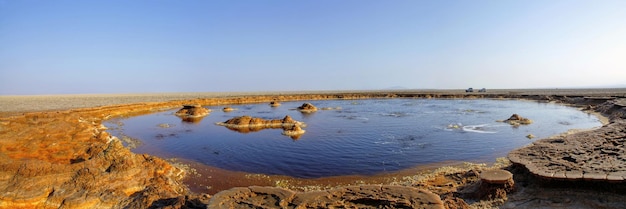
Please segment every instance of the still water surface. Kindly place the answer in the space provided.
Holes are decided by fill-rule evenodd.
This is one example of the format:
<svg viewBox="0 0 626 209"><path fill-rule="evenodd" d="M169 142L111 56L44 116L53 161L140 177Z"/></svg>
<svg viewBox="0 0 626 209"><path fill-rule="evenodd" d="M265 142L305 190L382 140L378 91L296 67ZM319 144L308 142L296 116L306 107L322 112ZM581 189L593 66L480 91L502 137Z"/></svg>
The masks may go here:
<svg viewBox="0 0 626 209"><path fill-rule="evenodd" d="M340 109L322 110L314 113L306 114L293 110L304 102L285 102L279 107L274 108L265 103L261 104L232 105L236 110L232 112L221 112L222 106L206 106L214 111L197 123L184 122L173 114L176 110L110 121L105 124L113 135L120 137L124 135L141 140L142 144L132 151L136 153L146 153L166 158L185 158L224 169L256 173L285 175L306 178L358 174L369 175L408 168L424 164L446 161L475 161L490 162L516 148L532 143L526 136L531 133L539 139L562 133L568 130L601 126L599 119L574 108L548 103L518 100L482 100L392 99L371 99L367 100L347 100L311 101L316 107L340 107ZM281 134L282 129L267 129L256 132L240 133L215 124L242 115L272 119L282 119L286 114L307 124L305 134L295 140ZM533 124L516 127L496 121L506 119L514 113L533 120ZM169 124L167 129L158 125Z"/></svg>

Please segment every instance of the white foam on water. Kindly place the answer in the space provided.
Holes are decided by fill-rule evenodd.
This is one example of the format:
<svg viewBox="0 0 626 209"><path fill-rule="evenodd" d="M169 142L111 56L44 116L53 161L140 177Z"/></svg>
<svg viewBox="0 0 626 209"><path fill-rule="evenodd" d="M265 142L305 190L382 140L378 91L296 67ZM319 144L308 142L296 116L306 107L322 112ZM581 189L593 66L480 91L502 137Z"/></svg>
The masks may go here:
<svg viewBox="0 0 626 209"><path fill-rule="evenodd" d="M487 124L482 124L480 125L472 125L462 126L462 130L466 132L484 133L497 133L493 131L488 131L484 129L489 125Z"/></svg>

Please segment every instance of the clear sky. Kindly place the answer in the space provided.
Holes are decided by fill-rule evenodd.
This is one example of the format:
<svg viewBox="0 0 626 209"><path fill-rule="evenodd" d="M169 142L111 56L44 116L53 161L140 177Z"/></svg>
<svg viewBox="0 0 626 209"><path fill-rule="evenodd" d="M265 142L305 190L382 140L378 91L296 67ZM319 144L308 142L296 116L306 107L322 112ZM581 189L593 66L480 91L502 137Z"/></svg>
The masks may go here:
<svg viewBox="0 0 626 209"><path fill-rule="evenodd" d="M391 1L355 0L260 0L222 1L134 0L128 1L0 0L0 95L32 94L190 92L329 90L357 90L401 88L417 89L493 88L626 87L626 1L529 0L519 1L484 0L459 1L395 0Z"/></svg>

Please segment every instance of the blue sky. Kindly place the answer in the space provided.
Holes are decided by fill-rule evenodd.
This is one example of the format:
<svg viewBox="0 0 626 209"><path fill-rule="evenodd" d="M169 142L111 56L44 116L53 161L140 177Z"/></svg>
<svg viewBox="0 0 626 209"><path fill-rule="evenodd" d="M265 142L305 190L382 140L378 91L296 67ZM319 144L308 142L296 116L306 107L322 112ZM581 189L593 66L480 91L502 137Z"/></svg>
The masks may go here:
<svg viewBox="0 0 626 209"><path fill-rule="evenodd" d="M122 1L68 1L0 0L0 95L33 94L187 92L336 90L361 90L399 87L415 89L504 88L626 87L626 1L577 1L573 0L527 1L406 1L336 0L296 1L176 1L144 0Z"/></svg>

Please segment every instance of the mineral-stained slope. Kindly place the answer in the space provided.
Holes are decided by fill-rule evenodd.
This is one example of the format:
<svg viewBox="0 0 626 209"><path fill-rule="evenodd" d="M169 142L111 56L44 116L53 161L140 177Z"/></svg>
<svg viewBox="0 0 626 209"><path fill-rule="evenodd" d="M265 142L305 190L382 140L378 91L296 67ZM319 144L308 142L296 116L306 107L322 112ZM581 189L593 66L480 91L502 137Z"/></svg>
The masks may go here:
<svg viewBox="0 0 626 209"><path fill-rule="evenodd" d="M182 177L182 171L155 157L132 153L117 139L110 136L95 118L88 118L84 115L68 112L61 113L29 114L14 117L9 121L3 120L0 132L0 208L121 208L129 206L145 206L164 197L172 197L182 194L184 190L178 179Z"/></svg>

